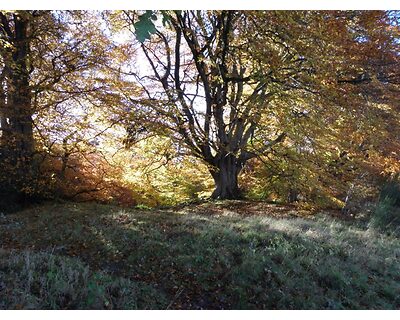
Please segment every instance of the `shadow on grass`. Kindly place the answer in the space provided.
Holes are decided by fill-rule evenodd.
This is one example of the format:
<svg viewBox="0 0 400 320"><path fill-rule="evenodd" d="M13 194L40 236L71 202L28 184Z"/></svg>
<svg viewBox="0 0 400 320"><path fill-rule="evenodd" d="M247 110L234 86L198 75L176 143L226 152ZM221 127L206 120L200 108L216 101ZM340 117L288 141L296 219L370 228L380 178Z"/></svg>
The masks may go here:
<svg viewBox="0 0 400 320"><path fill-rule="evenodd" d="M399 258L400 248L398 239L387 238L329 219L277 219L259 216L214 216L181 212L126 210L112 206L68 204L39 209L29 215L22 215L22 228L8 229L0 244L5 247L46 250L58 255L76 256L94 269L150 285L167 297L165 302L160 303L159 308L194 309L391 309L399 307L400 279Z"/></svg>

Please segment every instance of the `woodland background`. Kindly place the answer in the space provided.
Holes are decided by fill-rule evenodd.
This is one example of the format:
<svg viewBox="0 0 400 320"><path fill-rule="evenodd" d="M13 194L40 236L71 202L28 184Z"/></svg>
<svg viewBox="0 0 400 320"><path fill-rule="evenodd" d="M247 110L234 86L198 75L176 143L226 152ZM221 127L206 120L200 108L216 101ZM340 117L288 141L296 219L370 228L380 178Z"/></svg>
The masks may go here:
<svg viewBox="0 0 400 320"><path fill-rule="evenodd" d="M313 206L342 208L356 202L376 199L380 186L399 172L399 19L398 12L361 11L201 12L162 12L2 11L0 30L1 189L2 201L61 197L82 201L93 200L118 204L156 206L209 197L214 185L218 186L215 172L223 172L228 165L217 159L231 159L236 164L227 175L239 179L240 191L236 181L225 182L233 187L224 194L215 194L215 198L235 198L245 195L250 198L284 202L302 201Z"/></svg>
<svg viewBox="0 0 400 320"><path fill-rule="evenodd" d="M400 49L400 11L80 11L0 10L0 309L400 309Z"/></svg>

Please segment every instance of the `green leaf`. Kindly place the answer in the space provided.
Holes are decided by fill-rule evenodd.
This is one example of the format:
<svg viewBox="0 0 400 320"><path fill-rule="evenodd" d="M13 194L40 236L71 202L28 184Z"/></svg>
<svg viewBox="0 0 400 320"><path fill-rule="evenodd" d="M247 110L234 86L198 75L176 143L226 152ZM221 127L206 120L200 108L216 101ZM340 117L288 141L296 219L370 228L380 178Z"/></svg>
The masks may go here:
<svg viewBox="0 0 400 320"><path fill-rule="evenodd" d="M142 43L147 40L150 39L152 34L156 33L156 28L152 20L154 15L153 16L152 11L146 11L146 13L140 16L139 15L139 20L134 24L135 32L137 39Z"/></svg>
<svg viewBox="0 0 400 320"><path fill-rule="evenodd" d="M160 12L162 13L162 23L164 27L169 23L170 19L170 15L166 12L162 12L164 11Z"/></svg>

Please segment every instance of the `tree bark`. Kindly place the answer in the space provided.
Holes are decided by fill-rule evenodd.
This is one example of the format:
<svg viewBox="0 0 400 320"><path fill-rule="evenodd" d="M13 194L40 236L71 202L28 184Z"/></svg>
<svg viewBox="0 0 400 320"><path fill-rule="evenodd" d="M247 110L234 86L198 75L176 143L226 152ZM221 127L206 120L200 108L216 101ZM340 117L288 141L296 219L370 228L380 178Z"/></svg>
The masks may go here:
<svg viewBox="0 0 400 320"><path fill-rule="evenodd" d="M235 156L231 155L227 155L218 159L220 160L215 161L214 166L210 171L215 183L215 189L212 194L211 198L216 199L240 199L242 196L241 192L238 186L238 177L243 165Z"/></svg>
<svg viewBox="0 0 400 320"><path fill-rule="evenodd" d="M9 25L10 33L9 43L12 44L13 49L11 54L6 56L4 60L7 68L6 90L2 90L3 96L1 117L2 131L1 140L2 150L1 159L4 172L7 170L7 174L5 178L9 185L9 189L19 193L28 182L33 172L32 167L32 158L34 150L32 97L30 83L30 76L31 70L30 61L30 41L29 36L30 18L26 12L20 12L12 15L13 24L10 17ZM3 23L7 22L3 15Z"/></svg>
<svg viewBox="0 0 400 320"><path fill-rule="evenodd" d="M13 54L13 58L15 67L12 71L10 85L10 123L10 127L13 137L13 146L17 154L17 158L23 161L28 160L31 156L34 150L33 127L32 117L31 96L29 81L28 61L30 52L28 36L28 27L29 21L21 16L14 16L15 30L15 50Z"/></svg>

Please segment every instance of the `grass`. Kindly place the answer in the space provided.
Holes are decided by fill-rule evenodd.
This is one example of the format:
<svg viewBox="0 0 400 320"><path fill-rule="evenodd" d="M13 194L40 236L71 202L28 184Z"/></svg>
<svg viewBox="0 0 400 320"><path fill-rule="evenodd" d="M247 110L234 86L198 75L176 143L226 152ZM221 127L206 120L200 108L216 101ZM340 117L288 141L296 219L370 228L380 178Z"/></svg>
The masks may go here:
<svg viewBox="0 0 400 320"><path fill-rule="evenodd" d="M301 216L295 208L257 203L247 203L228 202L160 210L127 209L99 204L47 204L0 218L0 298L0 308L133 309L359 309L398 309L400 305L400 239L392 235L383 235L356 222L343 221L323 213L310 216Z"/></svg>
<svg viewBox="0 0 400 320"><path fill-rule="evenodd" d="M165 297L146 284L140 283L119 277L113 277L102 272L94 272L87 266L83 264L77 259L57 256L47 253L34 253L27 251L22 253L12 252L0 252L0 269L2 296L0 303L0 309L122 309L139 309L156 308L160 305L165 304Z"/></svg>

